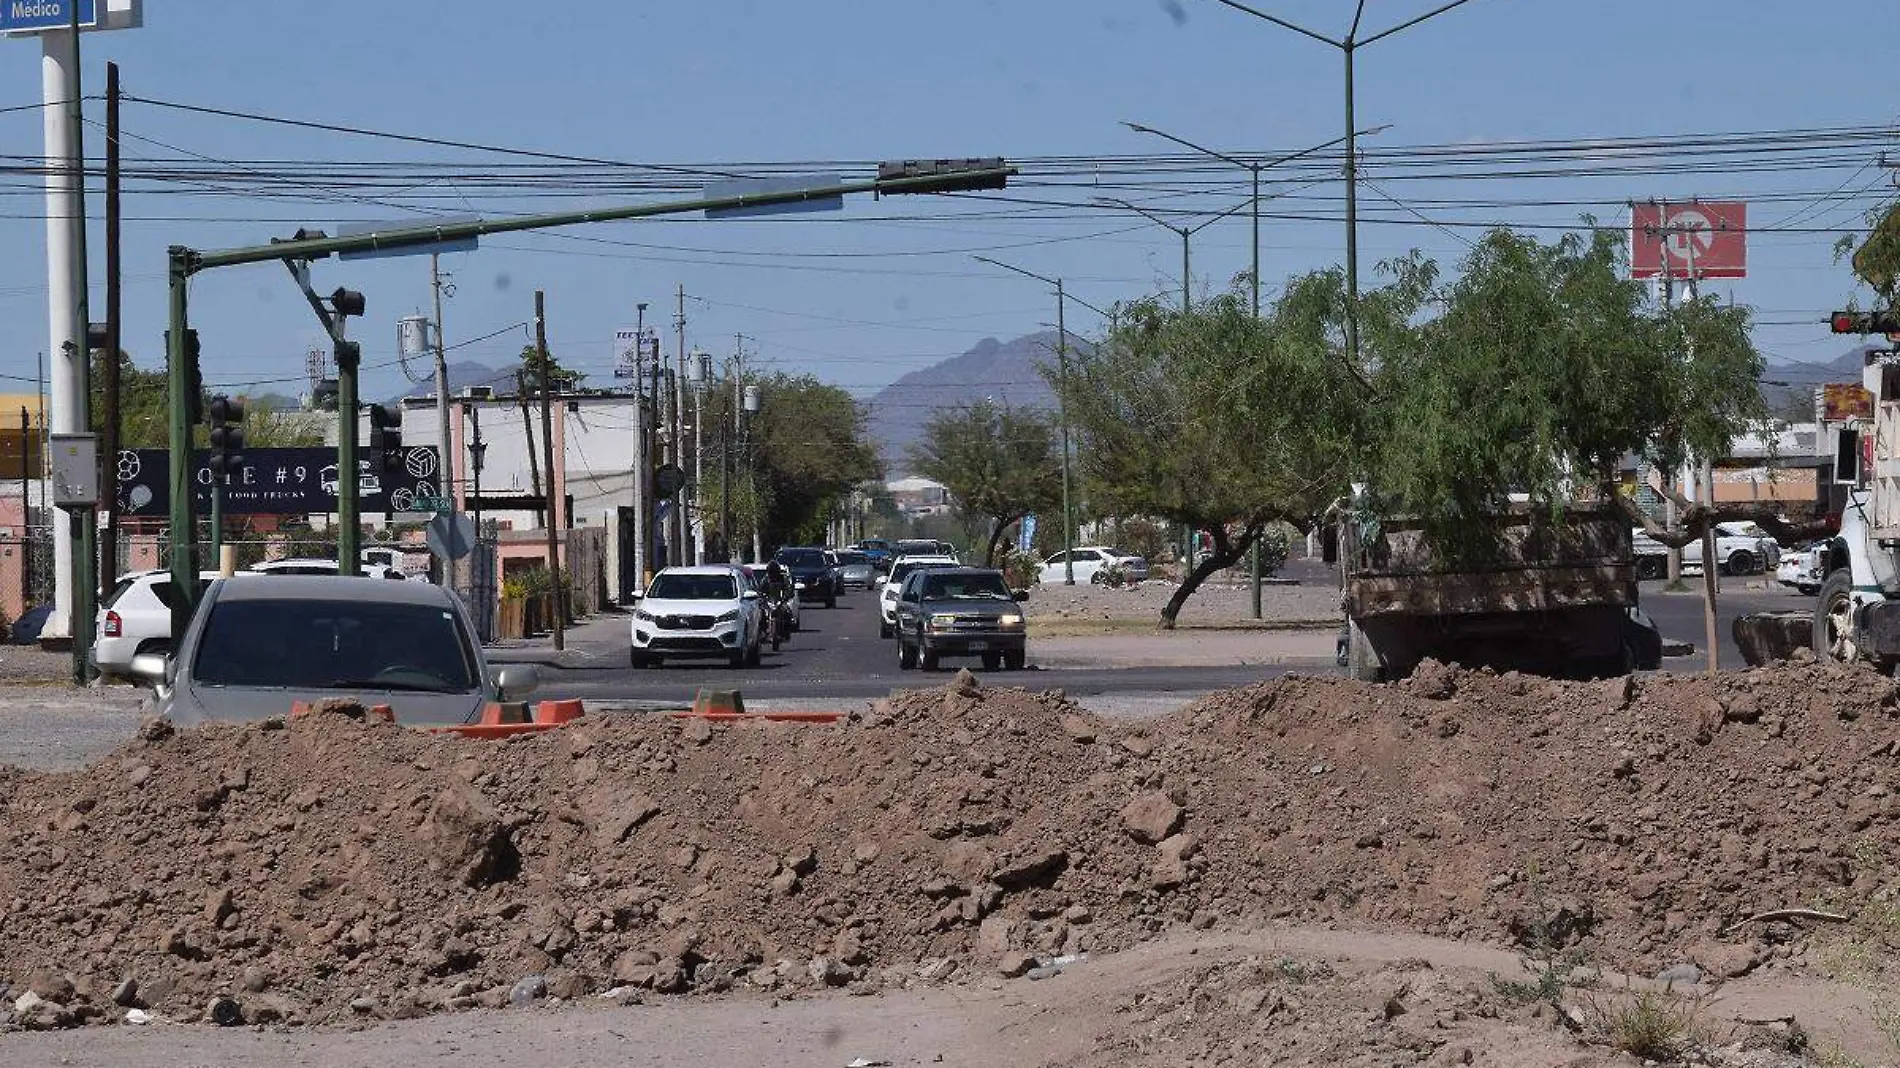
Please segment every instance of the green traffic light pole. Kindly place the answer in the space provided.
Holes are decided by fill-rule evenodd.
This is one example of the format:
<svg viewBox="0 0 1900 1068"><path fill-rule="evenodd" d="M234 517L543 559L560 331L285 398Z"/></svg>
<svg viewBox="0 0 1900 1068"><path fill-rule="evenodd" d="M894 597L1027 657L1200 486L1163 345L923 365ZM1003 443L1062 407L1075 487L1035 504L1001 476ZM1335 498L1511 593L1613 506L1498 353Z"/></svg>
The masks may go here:
<svg viewBox="0 0 1900 1068"><path fill-rule="evenodd" d="M1251 178L1252 253L1251 280L1253 315L1257 321L1261 316L1260 220L1260 181L1262 171L1325 150L1353 136L1373 135L1389 128L1389 124L1377 126L1333 139L1318 145L1269 160L1246 160L1214 150L1150 126L1131 122L1123 122L1133 131L1157 136L1210 157L1249 170ZM1259 543L1257 537L1249 552L1252 619L1259 619L1263 617L1262 594L1263 577Z"/></svg>
<svg viewBox="0 0 1900 1068"><path fill-rule="evenodd" d="M1346 279L1346 344L1349 367L1353 374L1364 377L1359 361L1359 344L1357 314L1358 278L1356 195L1356 138L1354 104L1354 60L1357 49L1389 37L1464 4L1470 0L1451 0L1434 9L1362 39L1357 37L1366 1L1358 0L1350 29L1343 38L1335 39L1235 0L1216 0L1222 4L1342 51L1344 62L1345 146Z"/></svg>
<svg viewBox="0 0 1900 1068"><path fill-rule="evenodd" d="M1059 373L1066 388L1057 390L1061 436L1061 481L1063 516L1063 543L1066 585L1075 586L1073 563L1073 542L1076 523L1071 498L1071 431L1066 409L1066 391L1068 368L1065 316L1066 299L1073 299L1108 319L1108 313L1081 299L1067 297L1062 278L1051 278L978 254L976 260L1055 286L1058 307L1057 317Z"/></svg>
<svg viewBox="0 0 1900 1068"><path fill-rule="evenodd" d="M826 200L869 192L870 194L913 194L1001 188L1017 170L998 159L971 166L970 161L923 161L920 165L899 165L895 176L793 190L774 190L688 200L390 229L338 237L309 237L227 250L200 251L180 244L168 249L170 335L168 349L170 526L173 542L169 569L180 596L173 610L173 634L183 635L196 604L197 537L193 526L189 449L191 432L187 403L192 381L184 334L189 327L187 289L192 276L216 268L276 261L292 265L350 252L414 248L487 235L697 212L716 211ZM352 457L342 457L341 444L353 443L354 434L339 434L339 523L346 519L342 506L347 501L353 512L357 487ZM342 396L342 374L339 374L339 411L355 398ZM352 460L352 470L344 471L341 460Z"/></svg>

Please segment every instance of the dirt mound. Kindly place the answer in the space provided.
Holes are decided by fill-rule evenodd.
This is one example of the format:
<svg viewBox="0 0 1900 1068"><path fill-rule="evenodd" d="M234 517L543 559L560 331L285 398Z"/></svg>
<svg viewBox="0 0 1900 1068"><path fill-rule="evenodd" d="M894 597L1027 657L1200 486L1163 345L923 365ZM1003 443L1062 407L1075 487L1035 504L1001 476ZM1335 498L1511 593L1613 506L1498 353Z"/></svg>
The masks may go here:
<svg viewBox="0 0 1900 1068"><path fill-rule="evenodd" d="M1883 885L1900 809L1888 782L1900 757L1894 682L1868 672L1808 665L1722 676L1569 684L1426 667L1401 686L1295 677L1217 696L1160 721L1112 724L1082 713L1059 694L978 688L973 678L892 698L838 727L614 718L500 743L427 735L337 711L291 721L146 735L83 772L0 776L0 1025L60 1026L143 1006L173 1018L260 1022L375 1017L620 990L856 988L1059 969L1066 958L1122 948L1168 926L1295 916L1393 925L1556 952L1580 948L1637 971L1688 962L1726 976L1801 950L1790 924L1739 922L1789 904L1853 910Z"/></svg>

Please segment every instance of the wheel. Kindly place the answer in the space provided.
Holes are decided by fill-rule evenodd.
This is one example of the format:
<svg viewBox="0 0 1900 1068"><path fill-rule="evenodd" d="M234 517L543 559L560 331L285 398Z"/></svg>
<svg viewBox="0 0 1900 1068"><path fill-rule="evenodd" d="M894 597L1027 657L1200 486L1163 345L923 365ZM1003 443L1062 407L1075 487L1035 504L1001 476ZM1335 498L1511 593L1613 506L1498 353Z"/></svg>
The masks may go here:
<svg viewBox="0 0 1900 1068"><path fill-rule="evenodd" d="M983 653L982 660L983 667L987 671L996 671L1000 669L1002 662L1002 654L999 652Z"/></svg>
<svg viewBox="0 0 1900 1068"><path fill-rule="evenodd" d="M1667 570L1667 562L1666 557L1654 556L1643 556L1637 558L1635 565L1637 577L1642 580L1651 580L1663 578Z"/></svg>
<svg viewBox="0 0 1900 1068"><path fill-rule="evenodd" d="M1365 682L1379 682L1383 674L1382 665L1368 638L1357 623L1350 623L1347 641L1347 672L1350 677Z"/></svg>
<svg viewBox="0 0 1900 1068"><path fill-rule="evenodd" d="M1006 669L1012 671L1019 671L1024 669L1026 661L1026 650L1021 649L1005 650L1003 657L1003 664Z"/></svg>
<svg viewBox="0 0 1900 1068"><path fill-rule="evenodd" d="M825 602L825 607L829 610L837 608L837 598L835 593L829 596L828 596Z"/></svg>
<svg viewBox="0 0 1900 1068"><path fill-rule="evenodd" d="M653 666L656 662L656 658L636 648L630 651L630 667L637 670Z"/></svg>
<svg viewBox="0 0 1900 1068"><path fill-rule="evenodd" d="M880 620L879 634L880 638L888 639L894 637L895 633L894 628L891 624L884 622Z"/></svg>
<svg viewBox="0 0 1900 1068"><path fill-rule="evenodd" d="M765 641L764 635L761 634L751 647L744 659L745 666L756 667L760 665Z"/></svg>
<svg viewBox="0 0 1900 1068"><path fill-rule="evenodd" d="M1822 586L1818 597L1813 627L1813 650L1817 658L1822 661L1851 662L1859 658L1859 654L1854 634L1854 604L1851 597L1853 590L1851 570L1844 568L1830 573Z"/></svg>
<svg viewBox="0 0 1900 1068"><path fill-rule="evenodd" d="M779 632L779 628L776 624L771 627L770 644L773 652L777 652L781 645L781 638Z"/></svg>
<svg viewBox="0 0 1900 1068"><path fill-rule="evenodd" d="M733 668L742 668L747 665L748 657L748 652L746 648L742 646L741 648L729 654L728 657L729 666Z"/></svg>
<svg viewBox="0 0 1900 1068"><path fill-rule="evenodd" d="M899 637L897 642L898 648L898 663L900 670L908 670L913 669L917 666L918 658L915 651Z"/></svg>
<svg viewBox="0 0 1900 1068"><path fill-rule="evenodd" d="M1756 554L1747 550L1738 550L1730 555L1727 562L1728 573L1732 575L1749 575L1757 573L1760 569Z"/></svg>
<svg viewBox="0 0 1900 1068"><path fill-rule="evenodd" d="M922 671L933 672L939 669L939 657L937 653L926 648L920 652L919 661Z"/></svg>
<svg viewBox="0 0 1900 1068"><path fill-rule="evenodd" d="M1102 572L1098 570L1090 574L1089 581L1092 585L1103 585L1103 579Z"/></svg>

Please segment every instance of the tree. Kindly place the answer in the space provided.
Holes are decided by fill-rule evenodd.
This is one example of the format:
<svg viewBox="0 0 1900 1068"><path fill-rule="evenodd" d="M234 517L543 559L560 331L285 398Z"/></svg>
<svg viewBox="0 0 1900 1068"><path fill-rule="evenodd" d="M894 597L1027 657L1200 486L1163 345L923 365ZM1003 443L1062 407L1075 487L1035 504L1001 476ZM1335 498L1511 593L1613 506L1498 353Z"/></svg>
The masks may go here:
<svg viewBox="0 0 1900 1068"><path fill-rule="evenodd" d="M1716 511L1684 500L1684 525L1666 529L1616 489L1617 474L1624 456L1640 456L1671 470L1691 456L1724 456L1737 436L1766 425L1768 414L1757 383L1765 361L1750 341L1748 312L1704 299L1661 310L1646 307L1643 286L1624 277L1622 235L1603 230L1567 235L1549 244L1501 230L1489 233L1464 261L1457 280L1439 287L1434 265L1417 257L1392 265L1394 307L1402 310L1412 296L1439 314L1391 329L1374 374L1377 397L1365 429L1362 467L1387 505L1421 518L1441 548L1454 554L1480 548L1486 526L1472 521L1520 494L1539 507L1560 511L1584 490L1615 501L1666 544L1685 544L1718 518Z"/></svg>
<svg viewBox="0 0 1900 1068"><path fill-rule="evenodd" d="M126 449L169 448L169 400L167 375L163 370L149 371L137 367L128 354L120 353L120 447ZM335 418L282 410L268 396L239 396L245 403L245 440L248 448L322 445L324 438L322 420ZM90 425L96 428L104 425L105 409L103 392L95 389L90 399ZM96 350L92 357L93 382L103 382L105 353ZM193 441L201 447L204 443L205 429L196 426Z"/></svg>
<svg viewBox="0 0 1900 1068"><path fill-rule="evenodd" d="M1062 486L1056 427L1049 413L986 401L932 414L925 422L922 439L911 448L911 462L920 475L943 484L962 512L989 521L984 566L993 566L998 545L1009 527L1030 514L1052 511L1060 506Z"/></svg>
<svg viewBox="0 0 1900 1068"><path fill-rule="evenodd" d="M1214 551L1191 569L1162 612L1161 627L1171 630L1185 601L1210 574L1237 563L1270 523L1284 521L1308 528L1346 484L1360 388L1323 328L1326 278L1321 276L1292 284L1269 318L1256 320L1240 291L1225 293L1185 313L1152 298L1121 307L1103 344L1072 354L1068 374L1045 370L1081 436L1080 463L1087 494L1095 507L1111 514L1168 518L1209 533Z"/></svg>
<svg viewBox="0 0 1900 1068"><path fill-rule="evenodd" d="M830 505L847 496L860 482L881 476L877 455L866 436L866 415L848 393L808 375L777 374L751 383L760 389L761 411L745 415L746 440L743 448L732 436L733 387L730 378L709 388L703 402L705 461L699 504L716 515L722 504L723 448L729 453L734 475L732 491L735 529L746 529L756 522L767 545L806 543L821 540ZM729 535L735 546L739 541L736 530Z"/></svg>

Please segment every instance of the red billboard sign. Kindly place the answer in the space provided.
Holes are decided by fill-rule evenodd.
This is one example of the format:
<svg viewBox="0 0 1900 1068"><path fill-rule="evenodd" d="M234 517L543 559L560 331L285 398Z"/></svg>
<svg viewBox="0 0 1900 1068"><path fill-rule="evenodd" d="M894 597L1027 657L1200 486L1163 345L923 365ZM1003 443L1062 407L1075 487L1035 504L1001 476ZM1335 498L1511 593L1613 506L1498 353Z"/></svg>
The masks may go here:
<svg viewBox="0 0 1900 1068"><path fill-rule="evenodd" d="M1711 202L1661 203L1649 202L1632 204L1631 227L1631 275L1636 278L1651 278L1667 273L1670 278L1740 278L1746 275L1746 204L1741 202Z"/></svg>

